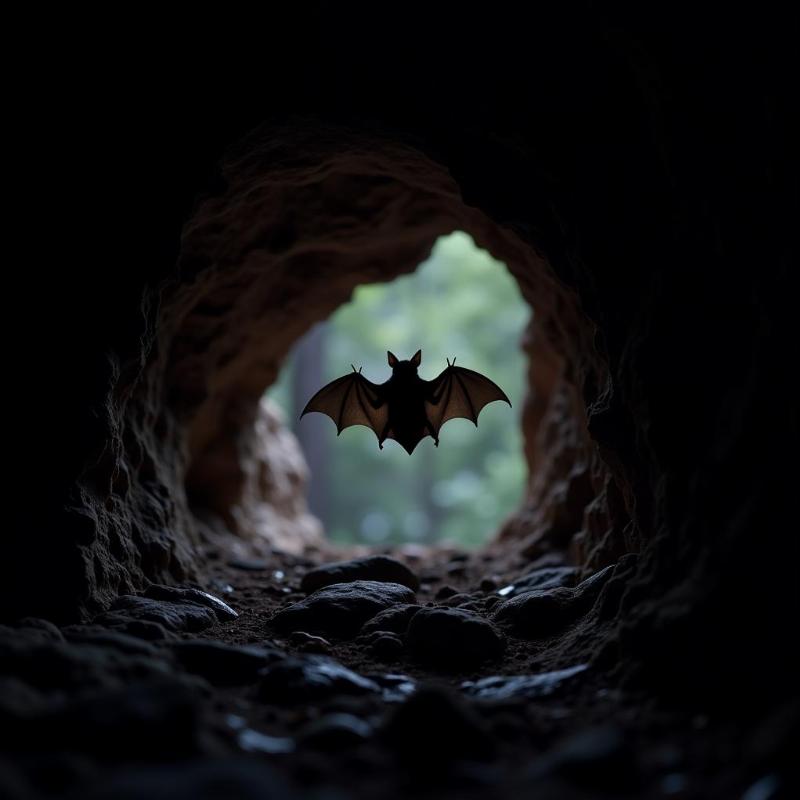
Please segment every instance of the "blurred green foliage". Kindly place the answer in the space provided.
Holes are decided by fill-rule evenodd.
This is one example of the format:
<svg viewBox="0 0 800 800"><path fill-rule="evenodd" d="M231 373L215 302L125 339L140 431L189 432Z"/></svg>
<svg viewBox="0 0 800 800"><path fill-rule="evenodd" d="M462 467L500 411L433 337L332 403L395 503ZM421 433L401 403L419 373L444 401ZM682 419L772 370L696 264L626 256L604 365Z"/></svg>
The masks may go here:
<svg viewBox="0 0 800 800"><path fill-rule="evenodd" d="M380 452L375 434L365 427L348 428L337 439L334 423L320 414L297 419L308 396L293 402L291 387L298 359L292 351L270 396L281 405L301 437L313 416L324 421L313 432L322 438L325 457L313 480L323 483L325 502L317 510L332 540L343 543L391 544L451 540L468 547L483 544L521 500L526 475L519 422L527 362L518 344L531 314L506 266L481 249L462 231L438 239L428 259L414 273L387 284L358 286L350 303L340 308L324 326L322 369L319 386L349 371L351 362L375 383L388 379L387 349L405 360L422 348L423 358L419 374L430 381L446 366L445 357L458 358L458 364L484 373L504 389L514 407L495 401L481 412L478 429L466 419L451 420L442 428L438 450L427 436L410 456L391 439Z"/></svg>

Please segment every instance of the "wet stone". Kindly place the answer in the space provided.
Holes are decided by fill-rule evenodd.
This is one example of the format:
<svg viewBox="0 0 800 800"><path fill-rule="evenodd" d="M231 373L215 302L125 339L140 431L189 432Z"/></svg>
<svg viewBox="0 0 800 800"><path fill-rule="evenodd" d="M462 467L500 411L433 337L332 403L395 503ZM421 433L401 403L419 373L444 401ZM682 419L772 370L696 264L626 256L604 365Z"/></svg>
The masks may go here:
<svg viewBox="0 0 800 800"><path fill-rule="evenodd" d="M387 608L400 604L408 604L414 600L414 593L407 587L399 584L370 581L357 581L350 583L338 583L321 589L302 600L278 611L272 619L272 624L280 631L302 631L344 637L354 636L365 622Z"/></svg>
<svg viewBox="0 0 800 800"><path fill-rule="evenodd" d="M509 585L500 590L503 597L513 597L519 594L536 589L540 590L574 586L580 570L576 567L564 566L555 566L537 569L522 576Z"/></svg>
<svg viewBox="0 0 800 800"><path fill-rule="evenodd" d="M182 601L174 602L153 599L141 596L125 595L115 599L110 611L95 618L95 623L106 624L111 627L124 626L126 621L142 621L155 623L167 631L176 632L197 632L217 624L218 620L215 612L209 607L195 603Z"/></svg>
<svg viewBox="0 0 800 800"><path fill-rule="evenodd" d="M340 694L360 695L365 694L382 694L381 687L374 681L357 674L335 661L326 657L310 655L303 658L288 658L267 667L262 674L259 693L262 700L279 704L293 704L299 702L318 702Z"/></svg>
<svg viewBox="0 0 800 800"><path fill-rule="evenodd" d="M469 681L462 683L460 688L467 695L481 700L500 701L516 698L534 699L552 695L564 688L574 677L587 670L587 665L581 664L566 669L530 675L506 676L493 676L481 679L475 682Z"/></svg>
<svg viewBox="0 0 800 800"><path fill-rule="evenodd" d="M418 660L437 668L451 670L468 669L485 661L498 658L504 651L504 640L496 628L484 618L462 609L448 608L423 608L411 619L406 638L411 654Z"/></svg>
<svg viewBox="0 0 800 800"><path fill-rule="evenodd" d="M354 581L373 581L400 584L415 591L419 589L419 579L405 564L387 556L375 555L362 558L322 565L305 573L301 583L301 589L309 594L329 585L340 583L350 583Z"/></svg>
<svg viewBox="0 0 800 800"><path fill-rule="evenodd" d="M218 598L206 592L194 588L174 587L153 584L143 593L144 597L168 601L194 603L212 609L220 622L236 619L238 615L231 607Z"/></svg>
<svg viewBox="0 0 800 800"><path fill-rule="evenodd" d="M279 660L282 656L278 650L257 646L239 646L211 640L194 639L196 640L174 642L171 646L172 653L183 668L194 674L199 675L215 685L241 685L256 681L259 675L259 671L272 661Z"/></svg>

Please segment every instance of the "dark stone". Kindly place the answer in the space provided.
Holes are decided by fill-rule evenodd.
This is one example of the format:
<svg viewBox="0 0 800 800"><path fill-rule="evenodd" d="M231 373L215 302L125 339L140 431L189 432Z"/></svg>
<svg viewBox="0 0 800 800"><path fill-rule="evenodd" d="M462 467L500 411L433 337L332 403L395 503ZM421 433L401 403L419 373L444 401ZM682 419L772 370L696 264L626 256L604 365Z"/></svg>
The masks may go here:
<svg viewBox="0 0 800 800"><path fill-rule="evenodd" d="M494 755L496 745L490 731L474 710L461 698L442 687L430 686L420 688L389 716L382 731L382 737L395 752L413 768L426 768L434 764L462 759L473 760L490 760Z"/></svg>
<svg viewBox="0 0 800 800"><path fill-rule="evenodd" d="M166 630L173 632L197 632L217 624L218 620L216 613L210 607L190 602L173 602L153 599L141 596L125 595L115 599L110 611L95 618L95 622L115 627L132 620L156 623Z"/></svg>
<svg viewBox="0 0 800 800"><path fill-rule="evenodd" d="M387 632L377 631L370 638L368 642L368 650L375 656L380 659L394 659L398 658L402 655L404 648L402 639L396 634Z"/></svg>
<svg viewBox="0 0 800 800"><path fill-rule="evenodd" d="M411 620L407 634L407 641L411 654L418 660L434 667L455 670L468 669L485 661L498 658L504 650L504 641L497 629L486 619L462 609L440 608L422 608Z"/></svg>
<svg viewBox="0 0 800 800"><path fill-rule="evenodd" d="M443 600L447 598L451 597L459 593L458 590L449 585L445 585L438 590L435 595L435 599L439 600Z"/></svg>
<svg viewBox="0 0 800 800"><path fill-rule="evenodd" d="M480 590L487 593L496 591L498 585L496 580L492 578L486 578L482 579L479 585Z"/></svg>
<svg viewBox="0 0 800 800"><path fill-rule="evenodd" d="M477 699L497 701L517 698L534 699L551 695L562 689L565 685L571 682L574 677L587 669L587 665L583 664L566 669L532 675L500 676L493 676L474 681L469 681L462 683L460 688L464 693Z"/></svg>
<svg viewBox="0 0 800 800"><path fill-rule="evenodd" d="M348 695L381 694L381 687L374 681L359 675L331 659L314 655L301 658L289 658L268 666L262 674L259 693L262 700L278 704L294 704L300 702L318 702L339 694Z"/></svg>
<svg viewBox="0 0 800 800"><path fill-rule="evenodd" d="M552 589L542 589L526 592L510 598L495 607L492 616L494 621L502 625L515 635L521 638L532 639L551 635L567 627L576 621L591 608L604 584L609 579L614 568L612 564L573 588L563 587Z"/></svg>
<svg viewBox="0 0 800 800"><path fill-rule="evenodd" d="M519 594L536 589L549 589L574 586L576 580L580 571L577 567L563 566L557 566L538 569L528 573L515 580L509 585L500 590L502 597L513 597Z"/></svg>
<svg viewBox="0 0 800 800"><path fill-rule="evenodd" d="M326 564L309 571L304 575L301 584L301 589L308 593L336 583L349 583L355 581L375 581L401 584L415 591L419 589L419 579L405 564L387 556L375 555L351 560Z"/></svg>
<svg viewBox="0 0 800 800"><path fill-rule="evenodd" d="M143 619L134 619L123 612L109 611L95 618L95 622L102 626L132 637L136 637L149 642L162 641L174 638L174 634L166 630L164 626L156 622Z"/></svg>
<svg viewBox="0 0 800 800"><path fill-rule="evenodd" d="M409 626L410 619L423 607L415 604L401 604L403 605L394 606L381 612L364 624L361 630L361 635L365 635L378 631L385 631L400 634L404 634Z"/></svg>
<svg viewBox="0 0 800 800"><path fill-rule="evenodd" d="M351 714L343 713L335 713L326 715L309 723L301 729L297 737L299 745L326 752L338 752L358 745L372 737L373 729L369 723Z"/></svg>
<svg viewBox="0 0 800 800"><path fill-rule="evenodd" d="M295 631L290 634L289 639L290 644L302 652L325 654L331 653L331 645L326 639L301 631Z"/></svg>
<svg viewBox="0 0 800 800"><path fill-rule="evenodd" d="M281 654L277 650L256 646L239 646L211 640L196 639L174 642L170 647L177 661L188 671L201 676L216 685L238 685L254 682L258 677L259 672L270 662L280 658Z"/></svg>
<svg viewBox="0 0 800 800"><path fill-rule="evenodd" d="M281 631L303 631L347 637L355 635L364 623L383 610L397 604L406 604L414 601L414 593L408 588L399 584L370 581L358 581L350 583L339 583L324 587L303 600L278 611L272 618L272 624Z"/></svg>
<svg viewBox="0 0 800 800"><path fill-rule="evenodd" d="M220 622L236 619L238 615L231 607L218 598L206 592L194 588L165 586L156 584L152 584L143 594L144 597L174 602L188 602L204 606L214 611Z"/></svg>
<svg viewBox="0 0 800 800"><path fill-rule="evenodd" d="M120 631L111 629L98 625L76 625L63 628L63 633L66 640L72 643L80 643L114 648L124 653L135 655L151 656L157 654L157 648L142 638L136 637Z"/></svg>

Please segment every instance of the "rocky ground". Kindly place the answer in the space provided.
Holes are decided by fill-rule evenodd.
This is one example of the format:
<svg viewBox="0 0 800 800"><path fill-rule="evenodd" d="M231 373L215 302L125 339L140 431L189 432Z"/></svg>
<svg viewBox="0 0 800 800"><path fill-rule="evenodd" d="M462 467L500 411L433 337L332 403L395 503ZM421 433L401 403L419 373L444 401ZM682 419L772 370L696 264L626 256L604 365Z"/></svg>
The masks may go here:
<svg viewBox="0 0 800 800"><path fill-rule="evenodd" d="M656 702L598 642L614 617L635 555L587 577L555 556L493 573L492 555L445 551L379 555L319 566L315 560L274 552L269 558L225 559L219 551L207 552L213 575L207 589L152 586L140 596L123 596L90 623L59 628L39 618L0 628L0 797L141 798L200 798L549 797L768 798L784 796L786 781L773 768L775 724L764 736L719 716Z"/></svg>

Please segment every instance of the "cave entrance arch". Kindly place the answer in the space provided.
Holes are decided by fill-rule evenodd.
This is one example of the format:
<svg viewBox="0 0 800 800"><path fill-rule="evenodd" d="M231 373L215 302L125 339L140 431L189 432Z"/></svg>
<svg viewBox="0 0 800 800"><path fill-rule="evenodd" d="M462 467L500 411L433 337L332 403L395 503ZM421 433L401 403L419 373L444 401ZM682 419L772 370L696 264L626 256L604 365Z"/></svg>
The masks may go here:
<svg viewBox="0 0 800 800"><path fill-rule="evenodd" d="M325 321L316 325L293 347L276 383L266 394L282 408L286 422L297 437L310 470L307 494L310 511L322 521L328 539L341 545L426 545L442 541L473 548L485 543L522 501L526 476L519 419L525 394L526 360L520 346L531 313L507 267L476 246L469 235L456 230L436 240L429 257L413 272L388 283L356 287L352 299ZM437 450L429 437L422 440L411 457L390 439L379 452L373 432L354 426L337 439L333 423L320 414L299 418L307 401L321 386L347 372L354 361L372 381L381 382L388 377L387 348L403 359L422 348L421 376L430 380L444 368L448 357L493 378L511 398L512 407L491 403L482 413L478 428L465 418L449 422L443 432L443 446Z"/></svg>

